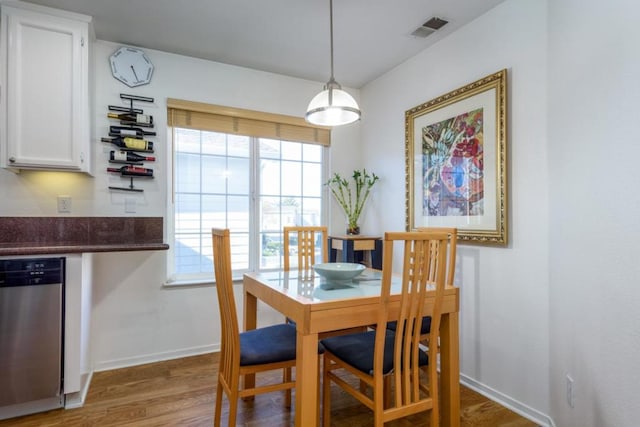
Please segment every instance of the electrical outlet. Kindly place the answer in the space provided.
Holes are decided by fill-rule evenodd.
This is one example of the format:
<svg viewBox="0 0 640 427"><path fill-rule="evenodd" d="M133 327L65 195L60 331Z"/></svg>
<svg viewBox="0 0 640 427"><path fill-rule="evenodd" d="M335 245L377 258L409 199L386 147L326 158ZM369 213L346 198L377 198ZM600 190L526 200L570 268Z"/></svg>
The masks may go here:
<svg viewBox="0 0 640 427"><path fill-rule="evenodd" d="M574 381L572 377L568 374L566 376L566 397L567 403L569 407L574 408L575 402L575 390Z"/></svg>
<svg viewBox="0 0 640 427"><path fill-rule="evenodd" d="M71 196L62 196L62 195L57 197L57 203L58 213L71 213L72 201L72 200Z"/></svg>

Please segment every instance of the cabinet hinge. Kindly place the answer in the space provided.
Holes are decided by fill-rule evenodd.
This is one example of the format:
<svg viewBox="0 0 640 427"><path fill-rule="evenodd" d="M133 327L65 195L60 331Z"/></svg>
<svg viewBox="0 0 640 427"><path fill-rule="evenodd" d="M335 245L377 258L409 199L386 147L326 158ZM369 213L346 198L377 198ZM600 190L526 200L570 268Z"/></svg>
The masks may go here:
<svg viewBox="0 0 640 427"><path fill-rule="evenodd" d="M81 46L84 47L85 45L85 41L84 37L81 37Z"/></svg>

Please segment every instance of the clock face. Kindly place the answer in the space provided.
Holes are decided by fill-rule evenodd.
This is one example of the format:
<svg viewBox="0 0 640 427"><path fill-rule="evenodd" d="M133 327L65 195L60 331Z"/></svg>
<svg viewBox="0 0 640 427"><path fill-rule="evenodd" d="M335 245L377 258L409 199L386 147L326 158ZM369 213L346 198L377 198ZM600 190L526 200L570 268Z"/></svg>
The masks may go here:
<svg viewBox="0 0 640 427"><path fill-rule="evenodd" d="M134 87L150 83L153 74L154 66L142 50L136 48L126 47L121 47L110 56L110 60L112 75L118 80L130 87Z"/></svg>

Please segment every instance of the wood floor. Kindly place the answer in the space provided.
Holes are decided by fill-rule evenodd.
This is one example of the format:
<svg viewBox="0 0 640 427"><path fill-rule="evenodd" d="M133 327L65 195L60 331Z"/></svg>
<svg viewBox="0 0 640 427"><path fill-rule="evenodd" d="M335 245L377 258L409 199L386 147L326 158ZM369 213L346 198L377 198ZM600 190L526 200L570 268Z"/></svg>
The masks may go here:
<svg viewBox="0 0 640 427"><path fill-rule="evenodd" d="M0 421L0 427L91 426L212 426L215 397L215 377L217 373L218 353L216 353L104 372L95 373L84 407L70 410L61 409L23 417ZM461 414L463 427L532 427L536 425L503 407L462 386L461 393ZM239 402L238 426L293 426L293 410L284 408L282 391L259 396L252 402ZM335 386L332 389L332 425L353 427L370 426L372 422L372 412ZM387 424L387 426L428 426L425 415L419 415ZM223 425L226 425L226 416L227 401L223 399ZM270 379L258 376L258 381Z"/></svg>

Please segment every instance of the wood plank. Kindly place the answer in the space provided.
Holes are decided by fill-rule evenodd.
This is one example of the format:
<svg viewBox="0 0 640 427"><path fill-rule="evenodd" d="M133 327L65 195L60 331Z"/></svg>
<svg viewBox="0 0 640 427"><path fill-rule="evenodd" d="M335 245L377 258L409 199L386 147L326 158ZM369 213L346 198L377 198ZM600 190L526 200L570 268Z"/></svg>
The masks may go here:
<svg viewBox="0 0 640 427"><path fill-rule="evenodd" d="M70 410L60 409L12 419L0 421L0 427L43 427L118 426L212 426L215 397L215 385L219 352L109 371L95 373L84 407ZM533 427L537 425L528 420L471 390L461 386L461 427ZM272 427L293 425L295 413L284 406L284 391L257 396L254 401L239 401L237 425L266 426ZM338 427L368 426L373 424L372 412L335 386L331 389L332 399L332 425ZM428 418L422 414L386 424L386 427L415 426L429 426ZM259 384L274 380L282 373L276 372L256 377ZM222 425L226 425L228 403L223 399Z"/></svg>

